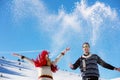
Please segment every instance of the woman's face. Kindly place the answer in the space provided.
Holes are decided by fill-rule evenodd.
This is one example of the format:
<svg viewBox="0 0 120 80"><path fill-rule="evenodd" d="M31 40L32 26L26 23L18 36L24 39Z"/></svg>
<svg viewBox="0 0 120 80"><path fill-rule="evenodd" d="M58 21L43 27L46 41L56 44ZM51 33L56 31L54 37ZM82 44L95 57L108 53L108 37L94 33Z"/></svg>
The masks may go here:
<svg viewBox="0 0 120 80"><path fill-rule="evenodd" d="M46 60L48 60L49 59L49 55L47 54L46 56Z"/></svg>

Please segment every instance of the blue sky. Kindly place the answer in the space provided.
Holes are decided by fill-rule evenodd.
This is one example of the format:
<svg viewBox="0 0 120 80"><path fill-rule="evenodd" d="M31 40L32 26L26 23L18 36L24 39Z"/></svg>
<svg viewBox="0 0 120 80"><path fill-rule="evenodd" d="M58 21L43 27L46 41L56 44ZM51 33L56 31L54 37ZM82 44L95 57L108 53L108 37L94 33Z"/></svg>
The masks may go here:
<svg viewBox="0 0 120 80"><path fill-rule="evenodd" d="M59 63L58 66L62 69L63 69L74 72L79 73L79 69L78 69L74 71L70 70L68 66L69 62L74 63L82 54L82 50L81 46L83 42L89 42L91 46L91 53L93 53L97 54L103 59L107 62L117 67L120 67L119 56L120 58L119 52L120 44L119 46L120 40L120 7L119 0L65 0L13 0L1 0L0 3L0 53L1 57L3 55L10 59L17 59L10 55L14 52L17 52L27 56L31 58L35 58L41 50L46 49L50 51L51 52L50 56L53 61L55 57L64 49L69 46L71 49L64 57ZM120 73L115 71L108 70L101 67L100 66L100 71L102 79L103 78L111 78L120 77Z"/></svg>

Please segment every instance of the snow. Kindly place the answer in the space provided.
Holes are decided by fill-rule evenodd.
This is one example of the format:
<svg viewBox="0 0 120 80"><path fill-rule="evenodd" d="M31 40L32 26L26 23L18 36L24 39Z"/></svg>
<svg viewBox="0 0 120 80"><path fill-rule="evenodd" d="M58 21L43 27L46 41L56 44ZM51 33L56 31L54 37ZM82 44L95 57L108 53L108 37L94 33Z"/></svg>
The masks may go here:
<svg viewBox="0 0 120 80"><path fill-rule="evenodd" d="M2 79L3 80L37 80L37 72L35 68L31 64L24 62L14 61L10 60L6 60L0 59L0 64L2 64L0 67L0 74L4 75L2 76L4 77L0 77L0 80ZM70 72L61 70L59 70L55 73L54 74L53 72L54 80L74 80L72 79L77 80L81 80L80 75L75 73ZM20 62L20 66L19 64Z"/></svg>
<svg viewBox="0 0 120 80"><path fill-rule="evenodd" d="M38 80L37 77L37 72L35 68L30 64L23 61L19 61L15 60L17 61L14 60L0 59L0 80ZM59 70L55 73L53 73L54 80L81 80L80 74L75 73L63 70ZM115 78L117 79L110 79L113 80L120 80L120 78ZM107 80L105 79L100 79L103 80Z"/></svg>

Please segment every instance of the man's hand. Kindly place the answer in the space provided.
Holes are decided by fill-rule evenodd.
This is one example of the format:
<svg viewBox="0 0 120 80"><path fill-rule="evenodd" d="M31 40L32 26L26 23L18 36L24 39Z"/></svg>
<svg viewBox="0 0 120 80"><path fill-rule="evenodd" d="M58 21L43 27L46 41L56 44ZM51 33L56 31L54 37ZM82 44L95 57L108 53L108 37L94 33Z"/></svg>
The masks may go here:
<svg viewBox="0 0 120 80"><path fill-rule="evenodd" d="M69 63L69 67L72 69L73 68L73 64L71 63Z"/></svg>
<svg viewBox="0 0 120 80"><path fill-rule="evenodd" d="M120 72L120 68L116 68L114 69Z"/></svg>

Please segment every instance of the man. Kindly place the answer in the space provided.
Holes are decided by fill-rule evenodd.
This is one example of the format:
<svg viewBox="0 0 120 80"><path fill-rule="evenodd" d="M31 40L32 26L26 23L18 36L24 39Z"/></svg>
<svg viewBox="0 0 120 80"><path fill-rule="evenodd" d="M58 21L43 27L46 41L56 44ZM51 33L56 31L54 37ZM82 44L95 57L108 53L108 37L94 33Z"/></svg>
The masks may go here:
<svg viewBox="0 0 120 80"><path fill-rule="evenodd" d="M18 57L29 62L34 65L38 72L38 80L53 80L53 77L52 72L56 72L58 70L56 64L57 66L57 64L61 58L65 55L66 52L70 50L70 48L66 48L62 53L61 51L61 55L60 53L57 58L53 61L50 60L49 56L49 52L45 50L42 51L35 60L33 59L31 59L25 56L15 53L13 55Z"/></svg>
<svg viewBox="0 0 120 80"><path fill-rule="evenodd" d="M120 71L120 68L117 68L103 61L99 56L95 54L91 54L90 51L90 46L88 42L84 42L86 43L83 43L82 48L83 48L83 52L84 52L82 56L73 64L69 64L70 68L73 69L77 69L79 67L81 71L82 75L80 76L82 76L82 80L98 80L100 75L99 74L98 65L96 64L98 64L104 67L105 68L112 70L115 70Z"/></svg>

